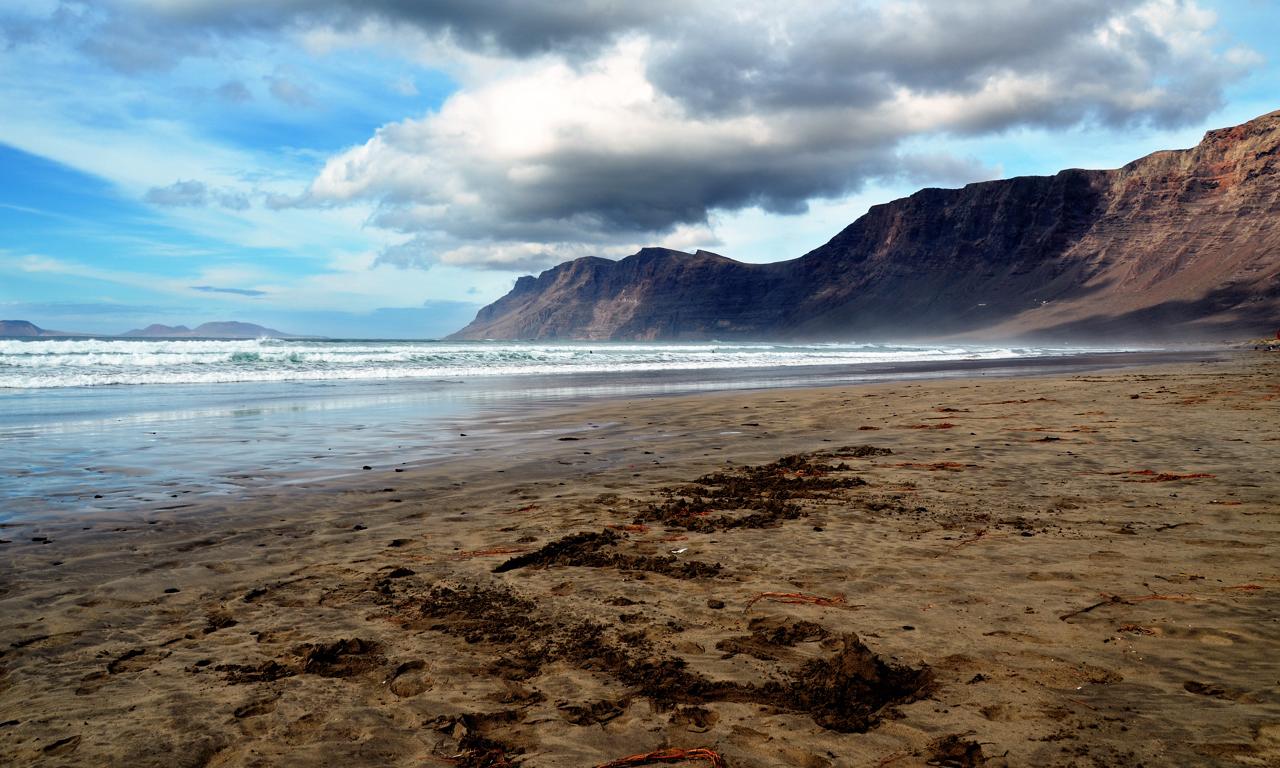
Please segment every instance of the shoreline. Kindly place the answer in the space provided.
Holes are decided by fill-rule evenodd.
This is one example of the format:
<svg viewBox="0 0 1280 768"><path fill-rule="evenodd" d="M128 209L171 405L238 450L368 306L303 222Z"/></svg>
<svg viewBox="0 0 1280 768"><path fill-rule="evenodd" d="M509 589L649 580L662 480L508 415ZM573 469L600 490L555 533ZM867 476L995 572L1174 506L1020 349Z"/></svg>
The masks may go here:
<svg viewBox="0 0 1280 768"><path fill-rule="evenodd" d="M54 522L87 517L145 514L156 506L189 508L276 489L357 478L363 466L408 468L457 460L479 449L516 451L523 420L638 397L672 397L946 379L1038 376L1218 359L1235 353L1215 347L1176 350L1081 353L1046 357L901 362L852 365L661 371L642 374L590 374L534 375L458 381L414 380L371 382L125 386L109 390L25 391L2 426L15 456L10 476L0 479L0 523ZM25 422L12 415L29 411Z"/></svg>
<svg viewBox="0 0 1280 768"><path fill-rule="evenodd" d="M496 420L490 440L518 427L519 448L483 445L440 463L392 468L135 516L0 527L0 606L11 622L0 630L0 756L13 763L174 765L230 764L479 765L496 749L521 766L588 766L665 746L713 748L733 766L921 765L947 750L979 751L994 765L1266 764L1280 756L1280 567L1280 362L1266 355L1226 354L1219 360L1014 377L976 377L603 400ZM880 692L900 689L866 714L797 694L797 685ZM727 522L751 513L743 499L776 499L761 527ZM707 514L652 516L679 498L704 498ZM901 671L878 682L849 676L877 661ZM599 536L582 548L546 549L580 532ZM541 554L542 560L494 574L504 560Z"/></svg>

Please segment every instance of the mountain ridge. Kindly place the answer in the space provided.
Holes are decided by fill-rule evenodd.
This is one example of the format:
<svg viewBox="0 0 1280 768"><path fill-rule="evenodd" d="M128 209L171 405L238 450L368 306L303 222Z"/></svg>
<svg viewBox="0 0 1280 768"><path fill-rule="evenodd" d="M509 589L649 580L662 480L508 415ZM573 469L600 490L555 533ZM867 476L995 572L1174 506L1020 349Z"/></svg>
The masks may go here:
<svg viewBox="0 0 1280 768"><path fill-rule="evenodd" d="M81 334L45 329L25 320L0 320L0 338L38 338L75 337L85 335Z"/></svg>
<svg viewBox="0 0 1280 768"><path fill-rule="evenodd" d="M288 339L309 338L283 332L255 324L238 321L215 321L202 324L193 329L184 325L172 326L153 324L141 329L134 329L119 335L126 338L190 338L213 339L245 339L268 338Z"/></svg>
<svg viewBox="0 0 1280 768"><path fill-rule="evenodd" d="M237 321L220 321L204 323L192 329L184 325L172 326L153 324L141 329L136 329L120 334L95 334L57 331L42 328L27 320L0 320L0 338L120 338L199 339L228 340L266 338L291 339L314 339L323 337L289 334L259 325Z"/></svg>
<svg viewBox="0 0 1280 768"><path fill-rule="evenodd" d="M588 256L518 280L510 293L481 310L473 322L449 338L608 339L788 338L792 339L973 337L1047 339L1197 339L1271 332L1280 321L1280 203L1280 114L1279 110L1234 127L1210 130L1195 148L1158 151L1111 170L1066 169L1055 174L979 182L957 189L928 188L870 209L825 244L795 259L752 265L700 250L695 254L650 247L617 262Z"/></svg>

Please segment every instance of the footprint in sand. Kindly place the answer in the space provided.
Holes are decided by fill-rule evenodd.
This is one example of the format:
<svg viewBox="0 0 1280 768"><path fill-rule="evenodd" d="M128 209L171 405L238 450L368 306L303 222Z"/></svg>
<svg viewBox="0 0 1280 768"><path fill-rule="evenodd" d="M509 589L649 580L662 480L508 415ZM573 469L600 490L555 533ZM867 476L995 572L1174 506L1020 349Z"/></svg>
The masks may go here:
<svg viewBox="0 0 1280 768"><path fill-rule="evenodd" d="M425 675L426 663L420 659L400 664L388 679L389 690L399 698L409 698L418 695L432 687L433 681Z"/></svg>
<svg viewBox="0 0 1280 768"><path fill-rule="evenodd" d="M740 751L761 759L765 764L794 766L796 768L830 768L833 764L830 760L797 746L781 743L772 736L761 731L743 726L734 725L727 741Z"/></svg>
<svg viewBox="0 0 1280 768"><path fill-rule="evenodd" d="M670 723L675 726L682 726L687 730L694 733L705 733L719 721L720 717L715 711L695 705L681 707L677 706L670 716Z"/></svg>
<svg viewBox="0 0 1280 768"><path fill-rule="evenodd" d="M1206 645L1219 646L1229 646L1234 644L1234 642L1231 638L1219 635L1206 635L1199 638L1199 642Z"/></svg>
<svg viewBox="0 0 1280 768"><path fill-rule="evenodd" d="M1018 719L1014 708L1005 704L991 704L983 707L979 710L983 717L990 721L999 722L1010 722Z"/></svg>
<svg viewBox="0 0 1280 768"><path fill-rule="evenodd" d="M1052 645L1053 641L1045 639L1035 635L1016 631L1004 630L997 630L983 633L983 637L989 637L1004 638L1016 641L1038 645Z"/></svg>
<svg viewBox="0 0 1280 768"><path fill-rule="evenodd" d="M77 695L88 695L97 692L106 682L109 678L109 674L105 672L93 672L81 678L80 685L73 691Z"/></svg>
<svg viewBox="0 0 1280 768"><path fill-rule="evenodd" d="M42 748L42 752L47 756L61 756L70 754L77 749L81 741L81 736L77 735L58 740L51 743Z"/></svg>
<svg viewBox="0 0 1280 768"><path fill-rule="evenodd" d="M1219 647L1225 647L1234 645L1243 638L1237 635L1219 630L1202 627L1180 627L1173 624L1165 628L1166 636L1172 639L1190 639L1195 640L1204 645Z"/></svg>
<svg viewBox="0 0 1280 768"><path fill-rule="evenodd" d="M278 696L251 702L241 706L234 710L233 714L235 718L240 719L261 716L275 711Z"/></svg>

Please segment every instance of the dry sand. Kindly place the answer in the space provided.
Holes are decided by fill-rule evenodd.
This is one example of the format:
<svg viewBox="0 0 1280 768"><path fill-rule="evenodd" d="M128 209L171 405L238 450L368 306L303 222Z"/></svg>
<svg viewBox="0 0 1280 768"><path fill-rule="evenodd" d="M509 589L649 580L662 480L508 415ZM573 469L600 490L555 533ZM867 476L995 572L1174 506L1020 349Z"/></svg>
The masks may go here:
<svg viewBox="0 0 1280 768"><path fill-rule="evenodd" d="M539 415L522 425L518 451L485 450L468 459L397 472L378 468L341 481L122 519L0 528L0 765L587 766L666 747L709 747L730 766L1099 765L1280 765L1280 358L1258 352L1215 362L1039 378L979 379L619 401Z"/></svg>

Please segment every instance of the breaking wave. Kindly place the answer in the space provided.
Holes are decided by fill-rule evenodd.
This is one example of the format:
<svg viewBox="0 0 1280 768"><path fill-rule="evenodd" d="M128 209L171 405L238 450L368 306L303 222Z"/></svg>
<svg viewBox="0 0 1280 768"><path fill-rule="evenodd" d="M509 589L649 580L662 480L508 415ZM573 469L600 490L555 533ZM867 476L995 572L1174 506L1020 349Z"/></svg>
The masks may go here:
<svg viewBox="0 0 1280 768"><path fill-rule="evenodd" d="M806 344L732 343L589 343L272 340L56 340L0 340L0 388L51 388L126 385L341 380L454 379L463 377L611 373L713 369L772 368L1055 356L1083 351L1076 349L850 343Z"/></svg>

